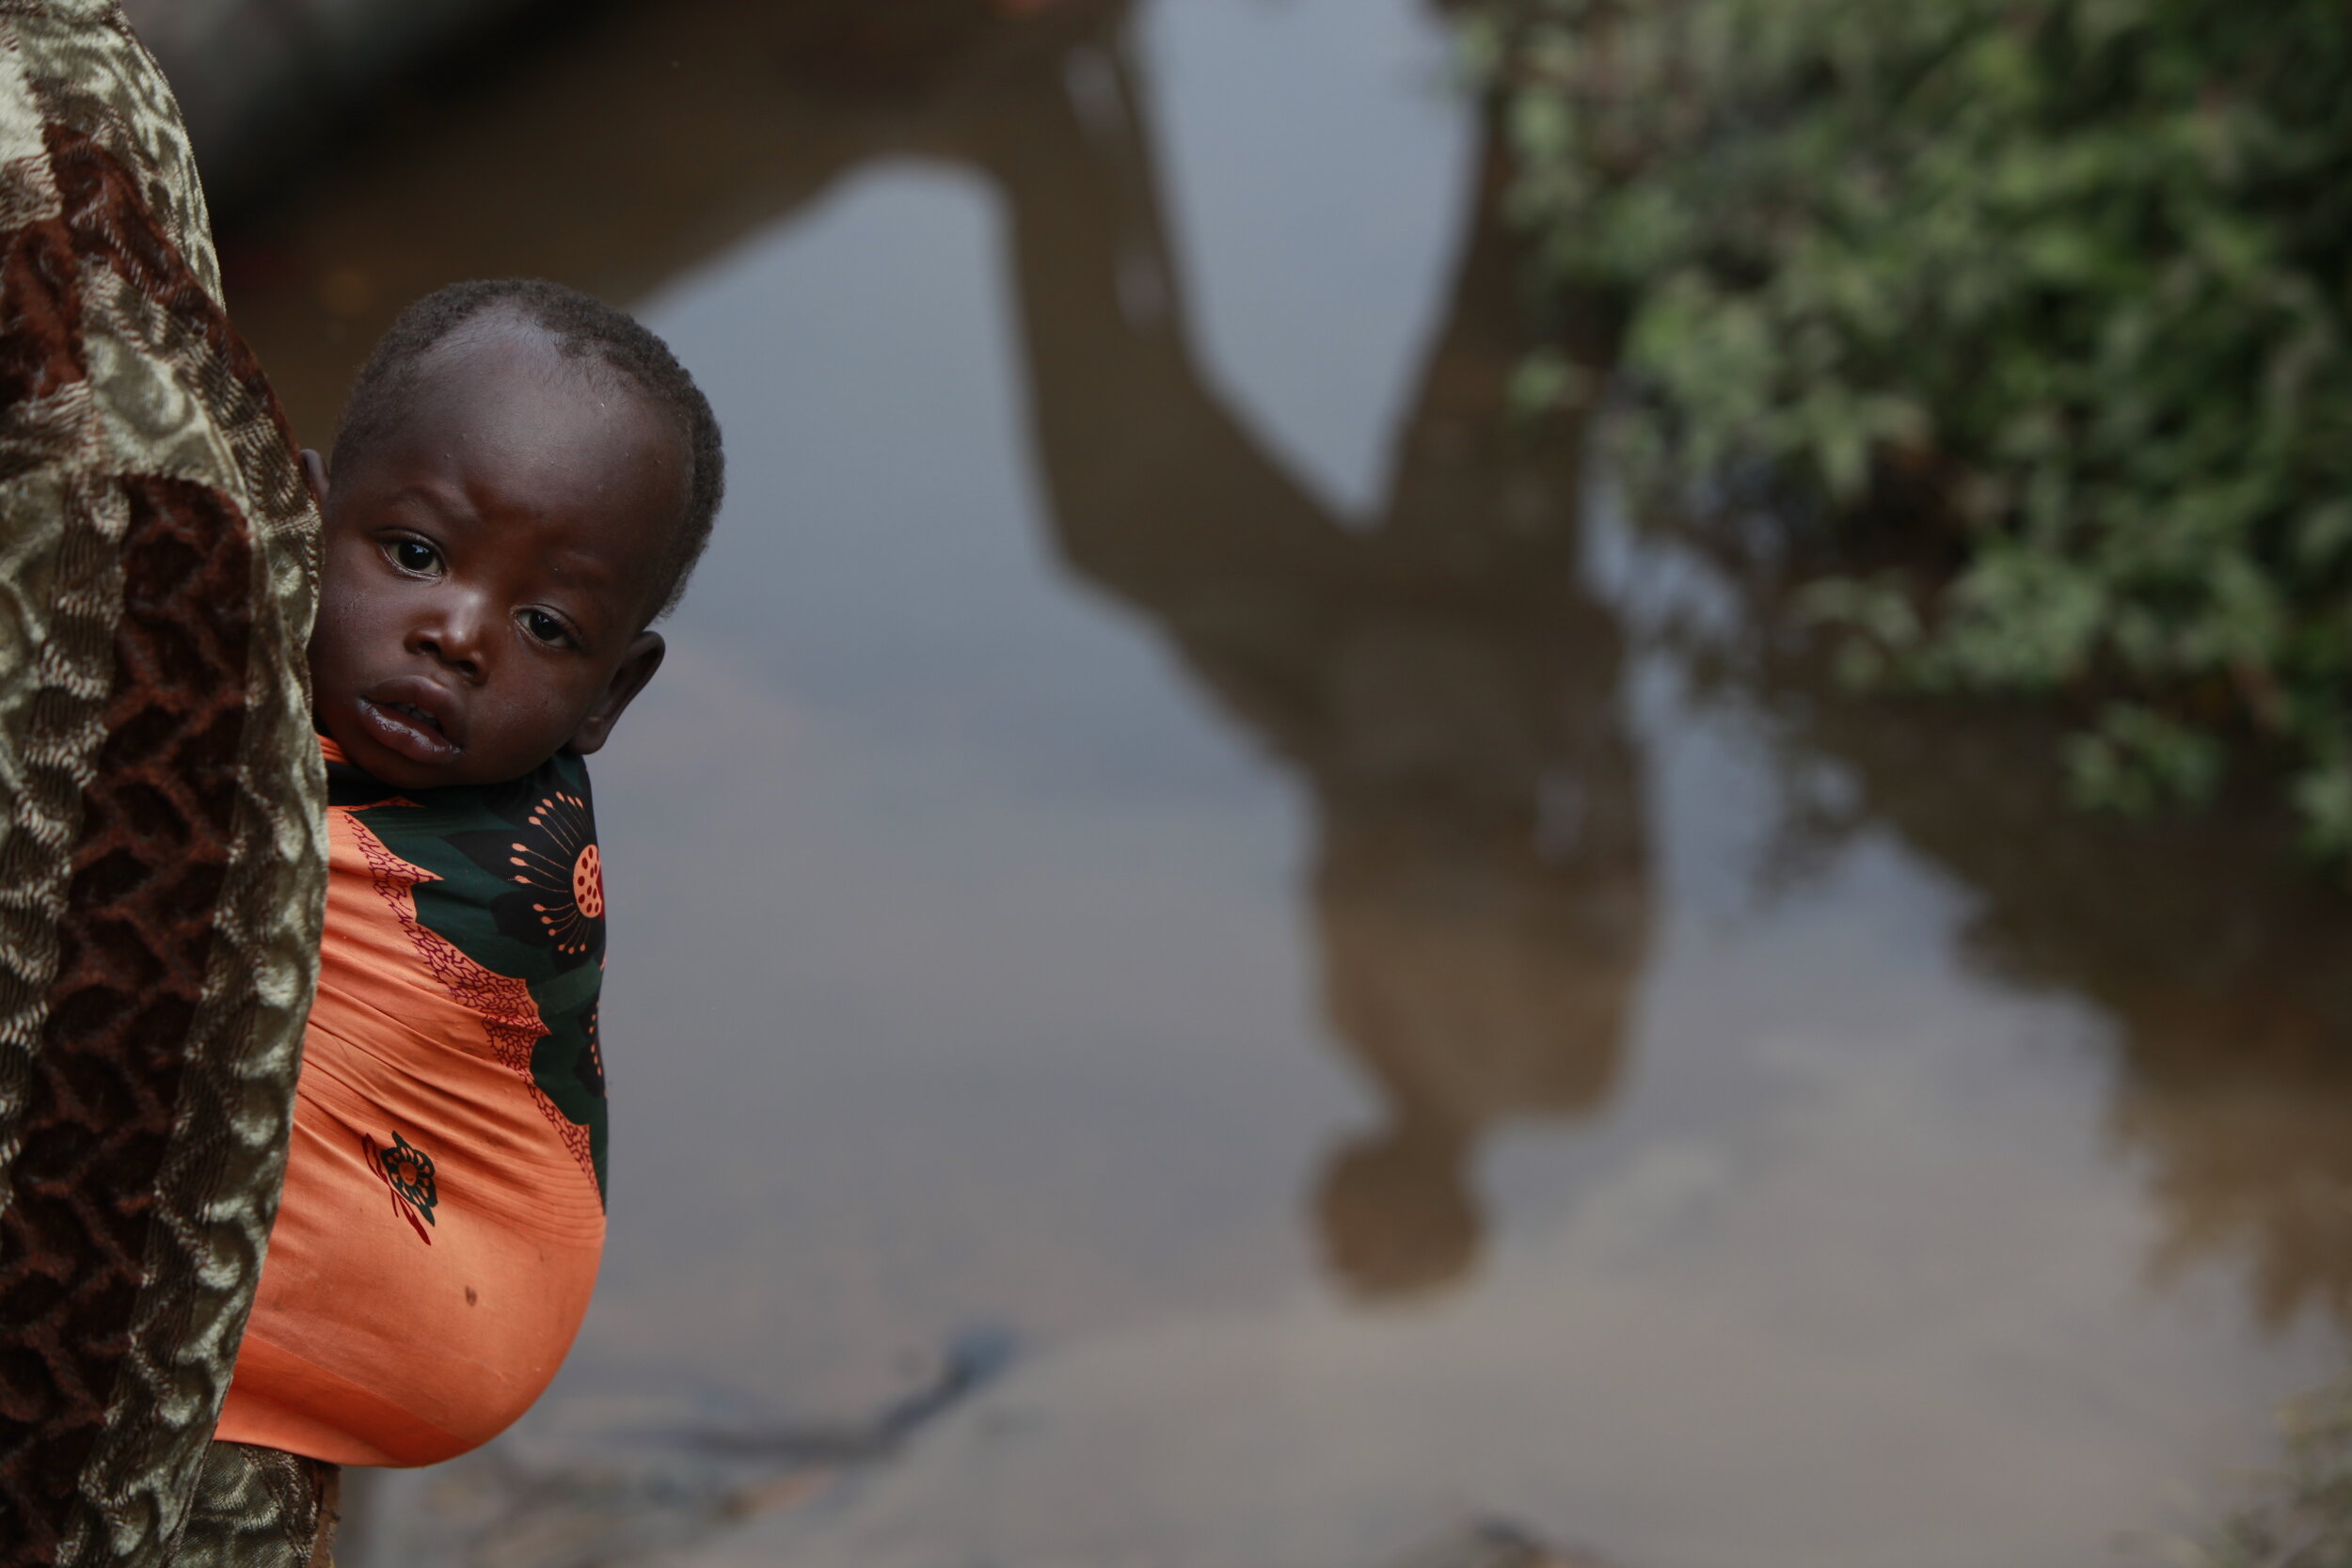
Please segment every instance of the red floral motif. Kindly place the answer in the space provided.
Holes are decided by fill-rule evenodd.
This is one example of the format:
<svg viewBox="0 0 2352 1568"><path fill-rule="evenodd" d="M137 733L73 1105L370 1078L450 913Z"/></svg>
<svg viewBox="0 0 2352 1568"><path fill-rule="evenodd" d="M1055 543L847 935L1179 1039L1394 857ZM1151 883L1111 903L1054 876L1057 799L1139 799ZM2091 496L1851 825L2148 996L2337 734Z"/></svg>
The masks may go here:
<svg viewBox="0 0 2352 1568"><path fill-rule="evenodd" d="M574 903L583 916L590 920L602 918L604 911L604 894L599 847L591 842L580 850L573 867L571 879Z"/></svg>

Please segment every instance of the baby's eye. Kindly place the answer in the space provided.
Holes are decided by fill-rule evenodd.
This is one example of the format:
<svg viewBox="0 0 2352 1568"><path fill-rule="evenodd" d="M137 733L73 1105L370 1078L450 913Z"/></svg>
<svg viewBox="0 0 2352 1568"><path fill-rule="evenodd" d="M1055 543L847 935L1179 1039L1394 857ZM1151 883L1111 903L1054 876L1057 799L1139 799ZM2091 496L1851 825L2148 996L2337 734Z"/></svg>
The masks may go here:
<svg viewBox="0 0 2352 1568"><path fill-rule="evenodd" d="M430 545L417 539L400 539L392 542L389 552L395 563L403 570L421 575L433 573L439 563L438 552Z"/></svg>
<svg viewBox="0 0 2352 1568"><path fill-rule="evenodd" d="M547 643L560 645L568 643L571 640L563 623L544 610L529 610L522 612L523 623L527 631L535 639Z"/></svg>

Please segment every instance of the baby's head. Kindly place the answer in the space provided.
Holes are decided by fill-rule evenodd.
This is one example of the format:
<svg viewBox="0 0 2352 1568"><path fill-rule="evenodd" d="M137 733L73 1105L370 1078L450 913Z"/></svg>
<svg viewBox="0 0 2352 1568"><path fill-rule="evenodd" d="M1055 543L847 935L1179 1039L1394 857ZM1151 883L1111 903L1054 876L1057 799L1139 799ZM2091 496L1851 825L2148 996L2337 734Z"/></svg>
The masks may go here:
<svg viewBox="0 0 2352 1568"><path fill-rule="evenodd" d="M662 661L663 641L648 627L675 602L707 539L723 483L719 431L707 401L660 340L624 313L558 284L521 279L454 284L411 305L377 346L357 380L335 443L332 473L305 452L324 516L320 612L310 650L316 719L356 766L402 789L497 783L527 775L562 749L594 752Z"/></svg>

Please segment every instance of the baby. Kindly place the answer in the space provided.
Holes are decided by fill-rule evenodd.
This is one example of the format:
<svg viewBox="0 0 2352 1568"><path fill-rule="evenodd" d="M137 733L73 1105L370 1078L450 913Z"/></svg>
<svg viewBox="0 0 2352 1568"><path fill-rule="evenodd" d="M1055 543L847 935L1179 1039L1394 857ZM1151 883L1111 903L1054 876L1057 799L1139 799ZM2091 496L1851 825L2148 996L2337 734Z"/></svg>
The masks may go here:
<svg viewBox="0 0 2352 1568"><path fill-rule="evenodd" d="M447 1459L492 1438L537 1399L566 1352L586 1308L603 1242L605 1115L596 1014L604 942L604 891L584 764L662 662L663 640L648 626L675 603L707 538L723 488L719 432L707 403L661 341L628 317L578 293L541 281L455 284L409 307L361 370L335 443L332 484L314 452L303 454L324 514L319 616L310 656L329 787L330 879L319 989L308 1026L282 1205L216 1436L335 1464L421 1465Z"/></svg>

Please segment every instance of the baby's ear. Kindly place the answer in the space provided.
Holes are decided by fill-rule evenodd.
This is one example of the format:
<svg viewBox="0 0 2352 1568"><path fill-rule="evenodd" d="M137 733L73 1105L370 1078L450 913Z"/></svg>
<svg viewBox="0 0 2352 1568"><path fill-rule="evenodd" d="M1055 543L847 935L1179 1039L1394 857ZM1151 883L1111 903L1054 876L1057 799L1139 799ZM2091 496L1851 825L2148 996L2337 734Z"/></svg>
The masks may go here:
<svg viewBox="0 0 2352 1568"><path fill-rule="evenodd" d="M649 630L641 632L631 643L607 687L569 740L570 750L586 756L603 746L617 720L659 669L666 654L666 643L660 634Z"/></svg>
<svg viewBox="0 0 2352 1568"><path fill-rule="evenodd" d="M299 451L300 467L315 505L323 515L326 505L329 482L326 461L318 451L305 447Z"/></svg>

